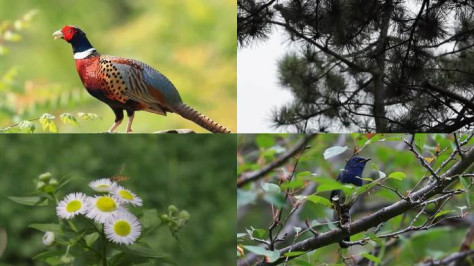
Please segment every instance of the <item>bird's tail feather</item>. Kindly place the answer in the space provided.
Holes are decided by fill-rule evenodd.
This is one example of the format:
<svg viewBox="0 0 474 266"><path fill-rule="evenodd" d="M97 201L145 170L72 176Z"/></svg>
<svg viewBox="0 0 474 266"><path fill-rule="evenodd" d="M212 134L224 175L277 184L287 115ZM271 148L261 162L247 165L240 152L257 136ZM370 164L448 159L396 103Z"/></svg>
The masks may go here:
<svg viewBox="0 0 474 266"><path fill-rule="evenodd" d="M214 133L231 133L230 131L221 125L209 118L199 112L195 110L191 107L183 103L181 103L173 108L173 111L185 118L189 120Z"/></svg>

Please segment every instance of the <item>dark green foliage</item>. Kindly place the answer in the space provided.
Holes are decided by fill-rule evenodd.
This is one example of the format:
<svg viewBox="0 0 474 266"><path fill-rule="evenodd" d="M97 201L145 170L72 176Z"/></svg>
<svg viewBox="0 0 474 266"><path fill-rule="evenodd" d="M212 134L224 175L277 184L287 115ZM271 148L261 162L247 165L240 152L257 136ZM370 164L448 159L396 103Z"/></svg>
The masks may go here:
<svg viewBox="0 0 474 266"><path fill-rule="evenodd" d="M281 3L270 1L246 0L246 5L259 5L261 9L248 13L239 5L239 12L247 16L246 28L254 15L260 18L258 26L268 33L272 27L280 27L284 29L292 41L302 46L300 51L288 53L279 63L279 78L282 86L290 90L294 96L295 101L273 112L276 127L289 126L299 131L335 131L346 130L392 132L447 132L472 129L474 121L473 60L474 5L470 2L425 0L419 1L343 0L292 0ZM238 32L239 42L244 45L255 39L264 39L243 30Z"/></svg>

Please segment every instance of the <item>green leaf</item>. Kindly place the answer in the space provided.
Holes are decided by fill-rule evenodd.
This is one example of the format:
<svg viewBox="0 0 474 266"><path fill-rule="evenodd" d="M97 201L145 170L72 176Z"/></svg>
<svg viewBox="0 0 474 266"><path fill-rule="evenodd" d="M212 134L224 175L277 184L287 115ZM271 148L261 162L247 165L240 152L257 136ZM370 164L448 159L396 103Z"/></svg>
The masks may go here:
<svg viewBox="0 0 474 266"><path fill-rule="evenodd" d="M380 258L374 256L368 253L365 253L361 254L363 257L369 260L377 263L381 263L381 262Z"/></svg>
<svg viewBox="0 0 474 266"><path fill-rule="evenodd" d="M319 193L322 192L336 190L341 190L347 195L351 195L354 191L355 190L353 185L344 185L333 179L329 178L322 177L318 177L316 178L311 178L311 180L313 180L319 184L316 191Z"/></svg>
<svg viewBox="0 0 474 266"><path fill-rule="evenodd" d="M288 252L283 255L286 257L292 257L299 256L305 254L305 252L299 251L294 251L292 252Z"/></svg>
<svg viewBox="0 0 474 266"><path fill-rule="evenodd" d="M255 201L257 198L257 193L254 191L248 191L240 189L238 189L237 192L237 206L242 206L255 202Z"/></svg>
<svg viewBox="0 0 474 266"><path fill-rule="evenodd" d="M245 233L237 233L237 238L241 238L247 236L247 234Z"/></svg>
<svg viewBox="0 0 474 266"><path fill-rule="evenodd" d="M323 197L316 195L310 195L306 197L306 199L316 204L321 204L325 206L329 207L331 206L331 202L327 199Z"/></svg>
<svg viewBox="0 0 474 266"><path fill-rule="evenodd" d="M467 203L467 204L470 208L471 204L470 206L470 200L469 185L465 178L461 176L459 176L460 182L463 187L464 187L465 191L465 196Z"/></svg>
<svg viewBox="0 0 474 266"><path fill-rule="evenodd" d="M280 255L279 251L271 251L259 246L252 246L244 245L243 248L255 254L265 256L267 257L269 263L275 262L280 256Z"/></svg>
<svg viewBox="0 0 474 266"><path fill-rule="evenodd" d="M33 260L37 261L48 262L48 265L59 265L63 264L60 259L61 256L64 255L64 251L62 250L54 250L52 251L46 251L38 254L32 258Z"/></svg>
<svg viewBox="0 0 474 266"><path fill-rule="evenodd" d="M32 228L43 232L47 232L50 231L56 234L60 234L61 230L59 224L31 224L27 226L30 228Z"/></svg>
<svg viewBox="0 0 474 266"><path fill-rule="evenodd" d="M77 120L72 114L68 113L64 113L60 115L60 120L61 120L63 124L67 124L76 126L80 124L78 122Z"/></svg>
<svg viewBox="0 0 474 266"><path fill-rule="evenodd" d="M281 191L280 187L278 185L271 183L267 183L265 182L261 184L262 189L266 192L273 193L280 193Z"/></svg>
<svg viewBox="0 0 474 266"><path fill-rule="evenodd" d="M434 220L435 219L446 214L453 212L455 210L444 210L439 212L434 216Z"/></svg>
<svg viewBox="0 0 474 266"><path fill-rule="evenodd" d="M427 134L415 134L415 144L416 148L420 151L422 151L427 139Z"/></svg>
<svg viewBox="0 0 474 266"><path fill-rule="evenodd" d="M389 174L388 178L392 178L398 180L402 180L406 177L405 173L401 172L394 172L390 174Z"/></svg>
<svg viewBox="0 0 474 266"><path fill-rule="evenodd" d="M121 252L112 256L109 260L109 265L118 266L140 265L155 265L155 263L153 263L152 259L146 257L142 257L136 256L130 253L127 253Z"/></svg>
<svg viewBox="0 0 474 266"><path fill-rule="evenodd" d="M259 134L256 138L256 142L259 147L264 148L266 149L271 147L275 144L275 140L273 135L271 134Z"/></svg>
<svg viewBox="0 0 474 266"><path fill-rule="evenodd" d="M302 187L304 184L304 180L302 179L293 180L289 182L286 182L280 185L280 187L282 190L298 188Z"/></svg>
<svg viewBox="0 0 474 266"><path fill-rule="evenodd" d="M45 206L48 204L48 200L46 198L40 197L34 197L36 196L30 197L18 197L10 196L9 199L17 203L29 206Z"/></svg>
<svg viewBox="0 0 474 266"><path fill-rule="evenodd" d="M158 252L151 249L138 243L128 246L118 245L114 245L115 248L129 254L134 255L139 257L150 258L154 259L159 262L167 263L171 264L176 265L176 264L172 258L168 255L164 255L158 254Z"/></svg>
<svg viewBox="0 0 474 266"><path fill-rule="evenodd" d="M311 172L309 171L304 171L297 173L296 177L297 179L306 177L311 175Z"/></svg>
<svg viewBox="0 0 474 266"><path fill-rule="evenodd" d="M342 153L346 151L349 148L346 146L334 146L325 150L323 154L325 160L329 159Z"/></svg>
<svg viewBox="0 0 474 266"><path fill-rule="evenodd" d="M90 247L92 246L95 241L99 238L99 233L95 232L85 236L84 239L86 243L87 246Z"/></svg>
<svg viewBox="0 0 474 266"><path fill-rule="evenodd" d="M371 182L369 183L368 183L364 185L357 188L356 189L356 194L357 196L360 195L369 190L377 184L376 182Z"/></svg>
<svg viewBox="0 0 474 266"><path fill-rule="evenodd" d="M284 196L280 194L270 193L266 193L263 198L263 200L277 207L282 208L286 206L286 201Z"/></svg>
<svg viewBox="0 0 474 266"><path fill-rule="evenodd" d="M34 133L35 129L36 128L34 123L30 121L23 121L18 124L18 128L23 132L30 133Z"/></svg>
<svg viewBox="0 0 474 266"><path fill-rule="evenodd" d="M57 127L55 123L55 116L48 113L44 113L39 119L39 121L42 127L43 131L48 131L53 133L57 133Z"/></svg>
<svg viewBox="0 0 474 266"><path fill-rule="evenodd" d="M263 239L266 235L267 230L262 229L258 229L252 228L251 232L253 237L260 238L258 239Z"/></svg>

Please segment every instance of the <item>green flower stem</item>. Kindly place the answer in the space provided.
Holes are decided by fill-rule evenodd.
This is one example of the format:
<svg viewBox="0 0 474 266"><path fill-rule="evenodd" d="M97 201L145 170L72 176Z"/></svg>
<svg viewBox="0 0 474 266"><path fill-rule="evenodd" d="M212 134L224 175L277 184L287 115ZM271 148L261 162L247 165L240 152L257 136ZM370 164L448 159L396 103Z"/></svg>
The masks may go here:
<svg viewBox="0 0 474 266"><path fill-rule="evenodd" d="M106 254L107 250L106 244L107 246L107 240L105 236L105 230L103 225L102 228L101 234L102 238L102 252L103 266L107 266L107 256Z"/></svg>
<svg viewBox="0 0 474 266"><path fill-rule="evenodd" d="M50 193L50 194L53 198L56 204L56 206L57 206L59 202L58 198L57 198L55 193ZM64 224L62 219L57 215L56 215L58 219L58 222L61 228L62 228Z"/></svg>

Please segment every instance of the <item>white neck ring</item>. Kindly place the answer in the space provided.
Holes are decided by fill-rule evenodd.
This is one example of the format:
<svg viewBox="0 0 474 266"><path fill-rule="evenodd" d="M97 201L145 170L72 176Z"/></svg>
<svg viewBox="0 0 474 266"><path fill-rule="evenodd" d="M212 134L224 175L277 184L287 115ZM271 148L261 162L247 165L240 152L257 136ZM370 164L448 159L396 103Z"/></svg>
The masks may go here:
<svg viewBox="0 0 474 266"><path fill-rule="evenodd" d="M83 59L87 57L96 51L96 49L94 48L90 48L90 49L80 52L78 52L74 53L74 59Z"/></svg>

